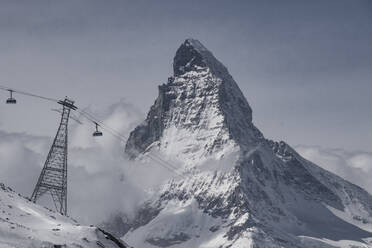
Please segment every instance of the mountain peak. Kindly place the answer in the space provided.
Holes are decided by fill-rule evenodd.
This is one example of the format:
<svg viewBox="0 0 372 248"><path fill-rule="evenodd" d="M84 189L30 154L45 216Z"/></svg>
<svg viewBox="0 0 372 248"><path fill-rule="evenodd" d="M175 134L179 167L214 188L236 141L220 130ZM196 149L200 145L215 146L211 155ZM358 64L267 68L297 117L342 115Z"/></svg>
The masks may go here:
<svg viewBox="0 0 372 248"><path fill-rule="evenodd" d="M132 131L126 145L126 152L132 159L144 157L154 152L173 164L184 177L178 179L174 179L162 185L162 190L142 205L129 227L135 227L124 237L132 244L139 247L227 247L235 248L248 247L296 248L325 247L372 247L372 196L360 188L319 167L303 158L292 148L284 142L277 142L266 140L252 122L252 111L247 101L234 80L225 67L197 40L187 39L179 48L174 59L174 76L159 87L159 95L148 113L146 120Z"/></svg>
<svg viewBox="0 0 372 248"><path fill-rule="evenodd" d="M186 39L184 43L185 45L194 47L196 50L201 51L208 51L208 50L199 40L191 38L187 38L189 39Z"/></svg>
<svg viewBox="0 0 372 248"><path fill-rule="evenodd" d="M174 58L174 76L169 78L168 82L159 86L159 95L154 104L151 108L144 123L132 131L126 145L126 152L132 159L151 148L159 149L163 153L171 156L175 156L183 161L198 161L202 158L206 158L213 153L218 157L237 146L251 147L264 137L252 123L252 111L247 101L236 83L223 64L216 59L213 54L198 41L194 39L187 39L178 49Z"/></svg>
<svg viewBox="0 0 372 248"><path fill-rule="evenodd" d="M213 54L198 40L189 38L185 40L183 44L179 47L174 58L173 67L174 72L174 76L179 76L185 73L193 70L209 68L212 72L218 75L229 74L225 66L215 58Z"/></svg>

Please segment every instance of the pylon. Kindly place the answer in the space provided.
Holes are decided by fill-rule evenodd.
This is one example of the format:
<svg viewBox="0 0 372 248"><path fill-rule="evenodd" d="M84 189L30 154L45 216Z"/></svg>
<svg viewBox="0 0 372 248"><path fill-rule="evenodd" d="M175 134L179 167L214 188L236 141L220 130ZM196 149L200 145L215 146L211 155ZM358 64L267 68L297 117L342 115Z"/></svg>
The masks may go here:
<svg viewBox="0 0 372 248"><path fill-rule="evenodd" d="M67 215L67 155L68 151L67 147L68 143L68 123L70 115L70 110L77 110L76 106L73 105L74 101L65 98L65 100L57 102L63 106L60 124L52 145L49 152L45 163L31 197L31 201L35 202L43 195L48 192L50 193L57 211L64 215Z"/></svg>

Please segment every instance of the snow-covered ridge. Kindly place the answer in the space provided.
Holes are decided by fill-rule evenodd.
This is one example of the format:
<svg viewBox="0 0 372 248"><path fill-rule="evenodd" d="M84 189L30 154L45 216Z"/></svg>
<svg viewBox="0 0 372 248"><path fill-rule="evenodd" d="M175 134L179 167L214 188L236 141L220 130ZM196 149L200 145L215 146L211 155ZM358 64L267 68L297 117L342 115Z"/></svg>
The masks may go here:
<svg viewBox="0 0 372 248"><path fill-rule="evenodd" d="M111 240L106 238L107 236L96 227L82 226L72 219L33 203L15 192L10 188L0 183L0 247L5 248L43 247L48 248L57 247L57 245L68 247L95 247L100 248L105 247L109 248L120 247Z"/></svg>

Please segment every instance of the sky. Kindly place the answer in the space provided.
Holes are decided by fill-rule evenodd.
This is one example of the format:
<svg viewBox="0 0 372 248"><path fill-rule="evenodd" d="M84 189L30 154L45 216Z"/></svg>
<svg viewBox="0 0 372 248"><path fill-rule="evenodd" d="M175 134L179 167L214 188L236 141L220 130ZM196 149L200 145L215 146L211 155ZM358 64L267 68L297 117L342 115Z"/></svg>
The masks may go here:
<svg viewBox="0 0 372 248"><path fill-rule="evenodd" d="M172 61L177 49L186 38L197 38L228 68L252 107L254 122L267 138L285 141L296 148L304 157L366 189L372 194L372 110L372 0L256 1L223 1L217 0L191 1L123 1L74 0L58 1L24 1L2 0L0 6L0 84L22 90L59 99L68 96L74 99L79 107L88 109L111 126L126 135L143 119L158 94L157 86L164 83L172 73ZM71 122L69 149L69 200L72 216L79 216L83 222L101 221L117 209L131 209L140 199L144 182L154 186L169 175L162 168L133 164L122 160L123 145L105 133L101 141L92 140L91 133L94 127L86 120L83 125ZM57 105L36 99L17 95L18 105L0 105L0 180L26 196L30 195L39 174L59 122L60 114L50 111ZM8 93L0 91L0 101L5 101Z"/></svg>
<svg viewBox="0 0 372 248"><path fill-rule="evenodd" d="M5 0L0 2L0 76L0 84L56 98L72 97L78 106L101 110L123 99L136 106L144 117L157 95L157 86L165 82L172 73L172 60L176 50L185 39L190 37L198 39L221 61L225 64L247 98L253 109L254 122L268 138L285 141L293 145L320 145L325 147L371 151L372 139L372 28L372 2L368 0L262 1L222 1L218 0L194 1L133 1L115 0L110 2L94 0L64 1L41 0L31 1L19 1ZM0 129L38 135L53 136L58 122L58 115L49 109L57 107L50 104L18 96L19 106L0 106ZM5 100L7 92L0 92L0 96Z"/></svg>

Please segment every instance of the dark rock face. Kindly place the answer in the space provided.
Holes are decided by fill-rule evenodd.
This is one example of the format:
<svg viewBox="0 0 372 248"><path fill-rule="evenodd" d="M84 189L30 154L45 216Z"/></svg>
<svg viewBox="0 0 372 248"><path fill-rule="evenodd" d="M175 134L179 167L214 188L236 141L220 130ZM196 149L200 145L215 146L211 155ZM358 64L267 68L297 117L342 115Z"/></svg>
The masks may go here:
<svg viewBox="0 0 372 248"><path fill-rule="evenodd" d="M116 236L116 237L120 237L124 234L128 232L132 226L132 225L128 219L127 220L125 216L121 216L117 215L118 216L113 216L105 222L100 224L100 228L101 228L105 230L110 230L112 234Z"/></svg>
<svg viewBox="0 0 372 248"><path fill-rule="evenodd" d="M198 40L192 39L187 39L180 47L177 51L175 56L173 65L174 77L180 76L187 72L193 71L197 71L202 68L208 68L218 77L222 77L226 78L231 77L226 67L219 61L215 58L213 54L202 45Z"/></svg>
<svg viewBox="0 0 372 248"><path fill-rule="evenodd" d="M190 239L190 238L187 234L183 233L179 233L181 234L174 235L174 237L167 239L147 239L147 242L156 246L161 247L167 247L182 243Z"/></svg>
<svg viewBox="0 0 372 248"><path fill-rule="evenodd" d="M324 185L311 174L296 158L287 162L287 166L284 172L283 179L286 184L292 184L292 186L303 194L306 194L308 198L322 199L324 202L333 207L340 210L343 210L343 206L341 200L337 195Z"/></svg>
<svg viewBox="0 0 372 248"><path fill-rule="evenodd" d="M163 93L161 87L158 88L160 93L158 98L153 105L150 110L146 119L142 124L138 126L132 131L128 140L126 144L125 151L128 156L133 160L139 154L145 151L147 147L160 138L162 134L164 128L163 115L164 115L163 108L168 99L166 97Z"/></svg>
<svg viewBox="0 0 372 248"><path fill-rule="evenodd" d="M173 68L174 76L179 76L185 73L190 71L195 70L199 67L204 68L207 66L202 56L192 45L187 39L180 47L177 51L175 57L174 56Z"/></svg>

